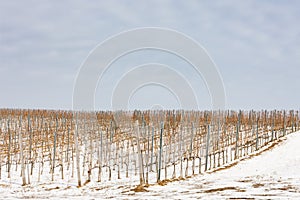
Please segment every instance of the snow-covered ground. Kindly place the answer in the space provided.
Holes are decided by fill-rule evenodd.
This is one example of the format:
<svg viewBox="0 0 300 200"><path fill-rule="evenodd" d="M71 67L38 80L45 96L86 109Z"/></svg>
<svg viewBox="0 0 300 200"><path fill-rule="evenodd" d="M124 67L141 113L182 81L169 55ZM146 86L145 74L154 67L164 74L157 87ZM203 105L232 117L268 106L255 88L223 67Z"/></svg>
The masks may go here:
<svg viewBox="0 0 300 200"><path fill-rule="evenodd" d="M5 179L3 176L0 182L0 199L17 199L21 198L26 199L56 199L61 198L84 199L199 199L290 199L300 199L300 132L297 132L280 139L284 140L277 145L258 155L241 161L237 164L226 169L210 173L195 176L188 179L169 183L165 186L155 185L146 188L147 192L135 192L132 190L138 182L137 179L122 179L115 181L104 181L100 183L90 183L78 189L75 184L70 184L70 182L74 183L74 178L67 177L62 181L56 181L52 183L47 180L42 181L38 183L34 182L29 186L22 187L19 183L13 179Z"/></svg>
<svg viewBox="0 0 300 200"><path fill-rule="evenodd" d="M263 152L261 155L253 157L252 159L247 159L228 169L209 174L197 176L185 181L171 183L164 187L155 186L150 188L148 193L143 194L143 198L149 198L156 195L158 197L168 199L168 198L181 199L207 198L208 199L281 199L285 198L292 199L300 199L300 143L300 132L296 132L288 136L286 140L280 143L268 151Z"/></svg>

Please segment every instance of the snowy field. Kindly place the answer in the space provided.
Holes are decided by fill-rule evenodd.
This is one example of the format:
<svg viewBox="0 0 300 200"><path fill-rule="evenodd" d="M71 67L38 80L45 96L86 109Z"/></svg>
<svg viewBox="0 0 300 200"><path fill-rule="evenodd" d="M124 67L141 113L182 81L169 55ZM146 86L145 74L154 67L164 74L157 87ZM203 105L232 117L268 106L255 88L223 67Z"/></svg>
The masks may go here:
<svg viewBox="0 0 300 200"><path fill-rule="evenodd" d="M212 173L208 172L204 174L195 176L185 180L171 182L164 186L156 185L150 185L145 192L136 192L134 191L138 178L134 179L123 179L115 181L104 181L100 183L91 182L80 188L76 187L74 178L68 177L60 181L57 180L51 184L51 176L38 182L33 181L30 185L22 187L19 180L12 178L8 179L4 176L0 181L0 199L59 199L63 198L80 199L284 199L300 199L300 150L299 146L300 142L300 132L296 132L284 137L274 146L268 146L261 150L261 154L247 158L225 169L217 171ZM56 176L59 177L59 171Z"/></svg>

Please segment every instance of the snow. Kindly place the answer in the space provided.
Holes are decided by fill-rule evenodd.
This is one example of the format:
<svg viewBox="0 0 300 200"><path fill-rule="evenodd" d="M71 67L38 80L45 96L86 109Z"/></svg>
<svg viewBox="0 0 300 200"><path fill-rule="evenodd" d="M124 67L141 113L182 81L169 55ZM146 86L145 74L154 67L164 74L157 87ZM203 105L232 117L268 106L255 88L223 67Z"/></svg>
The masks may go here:
<svg viewBox="0 0 300 200"><path fill-rule="evenodd" d="M101 183L91 182L80 188L75 187L76 177L67 177L63 180L58 179L60 174L58 169L55 181L51 182L51 175L45 176L39 183L33 179L31 185L22 187L19 182L20 176L11 176L13 178L1 177L0 184L0 199L58 199L62 198L83 199L201 199L281 199L285 198L292 199L300 199L300 148L298 147L300 143L300 132L296 132L280 139L283 140L273 147L261 149L261 154L242 160L232 167L214 172L209 172L199 175L194 176L185 180L171 182L164 186L155 185L145 188L148 192L136 192L132 191L138 182L138 176L132 178L112 179L113 181L104 180ZM155 179L155 175L149 179Z"/></svg>

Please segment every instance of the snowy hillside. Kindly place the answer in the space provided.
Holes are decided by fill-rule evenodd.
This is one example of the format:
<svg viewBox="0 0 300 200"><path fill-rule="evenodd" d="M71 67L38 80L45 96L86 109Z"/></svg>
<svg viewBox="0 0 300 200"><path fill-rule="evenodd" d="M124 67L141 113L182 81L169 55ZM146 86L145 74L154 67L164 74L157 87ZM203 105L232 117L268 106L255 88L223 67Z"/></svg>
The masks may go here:
<svg viewBox="0 0 300 200"><path fill-rule="evenodd" d="M176 199L195 199L199 198L204 199L280 199L284 198L295 199L300 199L300 150L299 146L300 142L300 132L296 132L282 138L278 145L266 147L264 151L260 154L239 162L230 168L211 173L207 173L190 178L186 180L172 182L164 186L156 185L151 185L146 192L134 192L133 189L137 180L126 179L110 182L94 183L90 183L78 189L75 185L69 184L70 180L67 178L59 184L46 182L47 184L38 183L23 187L12 179L6 179L2 177L0 184L1 199L31 198L48 199L66 198L79 199Z"/></svg>
<svg viewBox="0 0 300 200"><path fill-rule="evenodd" d="M268 151L263 152L262 154L251 159L242 161L231 168L211 174L206 174L202 176L197 176L188 180L174 183L171 183L164 187L155 186L151 188L149 193L142 194L145 199L152 197L153 196L164 198L187 199L202 198L213 199L222 199L226 198L230 199L280 199L284 198L295 199L300 199L300 150L299 146L300 142L300 132L296 132L288 136L286 140L277 145Z"/></svg>

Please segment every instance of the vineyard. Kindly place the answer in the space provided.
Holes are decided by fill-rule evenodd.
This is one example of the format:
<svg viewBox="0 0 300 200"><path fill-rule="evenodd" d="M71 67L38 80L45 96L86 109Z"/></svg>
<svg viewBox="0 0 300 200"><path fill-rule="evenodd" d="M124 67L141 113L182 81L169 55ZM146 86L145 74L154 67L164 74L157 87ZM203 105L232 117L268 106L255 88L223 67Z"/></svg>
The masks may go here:
<svg viewBox="0 0 300 200"><path fill-rule="evenodd" d="M179 180L225 166L237 160L252 154L269 144L288 134L299 130L299 111L205 111L151 111L87 112L33 110L19 110L1 109L0 116L0 179L13 177L23 186L39 182L46 179L52 182L57 182L71 176L78 187L94 182L111 181L136 177L136 186L148 186L156 183L163 185L169 181Z"/></svg>

